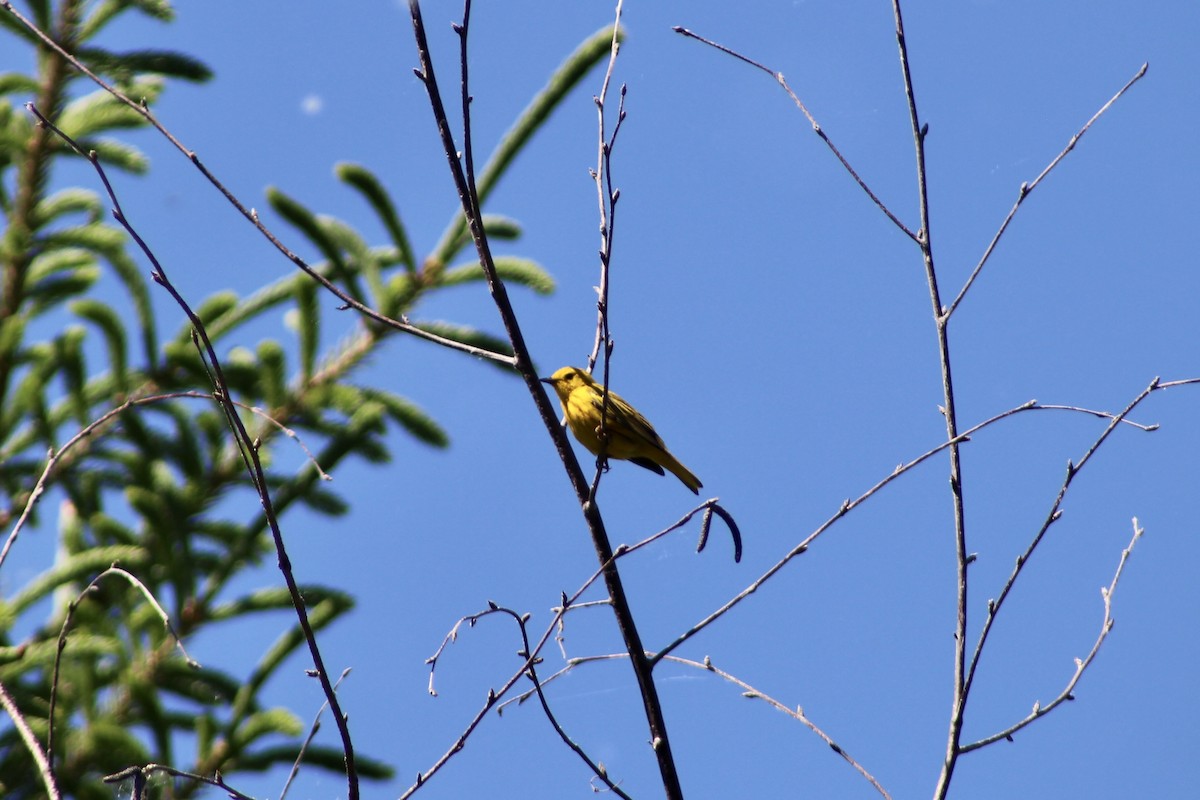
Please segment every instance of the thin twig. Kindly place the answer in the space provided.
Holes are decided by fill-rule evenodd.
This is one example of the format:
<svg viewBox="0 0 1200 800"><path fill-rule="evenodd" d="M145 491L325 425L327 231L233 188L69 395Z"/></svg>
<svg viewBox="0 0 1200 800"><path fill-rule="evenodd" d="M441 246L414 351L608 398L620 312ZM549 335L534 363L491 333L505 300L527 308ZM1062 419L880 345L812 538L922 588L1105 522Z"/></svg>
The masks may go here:
<svg viewBox="0 0 1200 800"><path fill-rule="evenodd" d="M960 737L965 706L962 690L965 670L968 594L968 567L970 563L963 496L963 472L947 318L944 316L932 242L925 142L929 127L922 123L918 110L901 9L899 0L893 0L892 4L899 61L908 109L913 140L920 224L916 239L921 252L935 325L942 381L943 399L942 411L945 421L949 454L949 480L954 523L954 543L956 559L956 615L951 713L942 773L946 784L939 783L936 796L941 800L948 789L949 777L953 770L957 745Z"/></svg>
<svg viewBox="0 0 1200 800"><path fill-rule="evenodd" d="M1 568L11 549L15 544L24 525L29 518L34 507L44 492L48 478L57 460L57 456L52 448L47 452L47 464L26 501L22 512L7 538L3 547L0 551L0 566Z"/></svg>
<svg viewBox="0 0 1200 800"><path fill-rule="evenodd" d="M561 656L564 660L568 659L566 647L566 619L564 614L558 613L566 609L565 605L550 609L557 613L556 622L557 632L554 637ZM576 610L611 606L611 602L607 597L603 599L572 604L569 608ZM503 710L504 704L502 704L499 710Z"/></svg>
<svg viewBox="0 0 1200 800"><path fill-rule="evenodd" d="M554 632L559 630L560 650L564 616L571 610L612 605L611 597L599 601L579 602L580 598L603 576L612 564L606 562L594 571L572 595L568 596L564 593L559 606L552 609L554 615L538 642L528 653L527 661L499 690L489 691L488 700L452 745L429 770L419 774L416 783L401 797L408 797L459 752L490 709L495 705L499 713L514 701L500 702L531 665L541 660L541 654ZM459 631L464 624L471 625L485 613L494 613L499 607L492 608L488 611L460 618L446 635L434 654L425 661L431 665L428 692L437 697L433 675L437 662L446 649L457 637ZM693 510L680 522L654 534L633 545L620 545L611 558L615 561L636 551L680 528L681 523L699 511L716 503L715 499Z"/></svg>
<svg viewBox="0 0 1200 800"><path fill-rule="evenodd" d="M1019 188L1017 199L988 245L984 253L956 297L943 314L950 318L978 277L1023 202L1041 182L1075 147L1081 138L1102 115L1124 94L1147 73L1149 63L1144 63L1136 74L1091 117L1071 138L1066 146L1042 171L1032 182L1023 182Z"/></svg>
<svg viewBox="0 0 1200 800"><path fill-rule="evenodd" d="M179 636L171 624L169 615L142 581L131 573L114 564L91 580L68 606L58 637L52 673L48 715L47 745L46 749L47 761L53 768L54 756L55 712L56 708L62 657L66 646L68 633L76 611L88 594L98 587L101 581L110 575L123 578L141 592L163 622L165 628L182 654L187 665L194 669L200 668L200 664L192 659L187 652Z"/></svg>
<svg viewBox="0 0 1200 800"><path fill-rule="evenodd" d="M890 800L891 796L870 773L827 733L810 720L804 712L802 707L791 708L733 675L714 666L708 656L701 662L669 655L666 660L714 673L725 680L742 688L746 698L763 700L773 707L803 724L824 741L834 752L840 756L864 778L881 796Z"/></svg>
<svg viewBox="0 0 1200 800"><path fill-rule="evenodd" d="M824 731L807 717L801 707L791 708L776 700L733 675L713 666L708 656L701 662L676 656L664 656L664 660L714 673L729 682L739 686L745 690L745 696L751 699L761 699L805 725L867 780L883 797L890 798L879 782ZM566 665L542 681L539 688L547 687L581 666L607 661L624 660L628 656L622 653L575 657L569 659ZM500 710L513 703L525 703L537 690L532 688L500 705Z"/></svg>
<svg viewBox="0 0 1200 800"><path fill-rule="evenodd" d="M567 733L557 719L549 705L536 671L536 665L542 659L530 656L527 674L533 685L544 714L560 738L614 794L626 800L633 800L608 775L604 766L590 757ZM522 653L529 654L529 639L526 625L528 617L516 613L507 609L501 609L517 620L523 643Z"/></svg>
<svg viewBox="0 0 1200 800"><path fill-rule="evenodd" d="M530 652L524 664L503 684L499 690L489 689L484 703L457 738L437 760L426 770L417 774L415 782L400 795L400 800L406 800L422 787L430 778L436 774L459 752L464 748L467 741L490 711L526 673L531 661L540 657L539 652L549 637L549 631L553 629L553 623L541 643ZM443 651L446 641L439 647L438 656ZM436 695L432 688L432 675L431 673L430 692Z"/></svg>
<svg viewBox="0 0 1200 800"><path fill-rule="evenodd" d="M622 546L620 556L628 555L647 546L679 529L689 521L697 514L703 512L707 517L714 513L721 517L728 525L734 545L735 555L735 563L740 561L742 550L742 541L739 529L731 516L718 502L719 498L714 498L705 501L687 512L679 519L670 525L654 534L632 545ZM697 552L701 552L704 548L707 537L707 527L701 533L701 542L697 547Z"/></svg>
<svg viewBox="0 0 1200 800"><path fill-rule="evenodd" d="M1129 543L1122 551L1116 571L1108 587L1101 589L1104 611L1100 632L1087 656L1082 659L1074 658L1075 671L1063 690L1057 697L1045 706L1035 702L1031 713L1021 720L1001 731L961 747L959 752L964 754L1001 740L1010 740L1013 734L1049 712L1066 701L1074 700L1074 690L1084 673L1094 660L1113 627L1112 599L1123 571L1137 541L1144 532L1134 517L1133 522L1134 533Z"/></svg>
<svg viewBox="0 0 1200 800"><path fill-rule="evenodd" d="M150 776L159 772L173 777L184 778L219 788L233 800L253 800L255 799L238 791L227 784L219 774L212 778L178 769L165 765L152 763L139 767L130 767L102 778L103 782L110 784L121 783L131 780L136 784L132 797L136 798L140 796L137 788L139 785L143 787Z"/></svg>
<svg viewBox="0 0 1200 800"><path fill-rule="evenodd" d="M481 618L494 614L500 613L501 609L498 605L489 601L489 609L484 611L460 617L444 637L440 645L430 657L426 658L425 663L431 665L427 690L431 698L440 696L435 687L435 677L437 665L449 646L457 641L461 629L464 624L473 628Z"/></svg>
<svg viewBox="0 0 1200 800"><path fill-rule="evenodd" d="M617 122L610 137L608 133L605 112L608 93L620 48L619 34L623 0L618 0L609 57L600 93L593 98L598 117L598 141L596 166L590 173L596 188L601 240L599 253L600 263L600 280L597 290L597 323L593 348L587 360L586 371L592 372L600 355L602 347L611 348L607 316L609 289L609 272L612 254L616 205L620 193L612 188L611 157L619 131L625 118L624 103L627 87L621 86ZM607 367L604 386L607 395Z"/></svg>
<svg viewBox="0 0 1200 800"><path fill-rule="evenodd" d="M605 783L607 788L626 800L630 797L610 779L604 766L590 757L565 731L550 708L548 700L541 689L542 683L537 677L536 665L542 661L540 654L558 620L570 604L566 602L535 648L530 648L527 626L528 617L490 601L488 610L461 617L447 634L433 656L425 661L430 664L429 694L437 696L433 682L436 665L450 644L456 641L463 624L473 627L480 619L495 614L506 614L517 623L522 640L522 648L519 653L525 660L522 666L498 691L489 689L486 703L455 743L431 769L418 775L417 781L401 798L406 798L418 789L456 753L461 749L488 711L500 701L522 676L529 677L534 687L531 691L538 695L544 714L564 743L584 761L595 776Z"/></svg>
<svg viewBox="0 0 1200 800"><path fill-rule="evenodd" d="M609 326L609 290L617 205L621 193L613 186L612 171L612 156L620 130L625 119L624 102L627 88L623 83L620 87L617 120L610 136L607 131L606 108L608 94L620 49L620 23L624 0L617 0L609 57L600 93L593 98L598 117L597 164L591 172L597 194L601 241L598 253L600 262L600 278L597 288L597 321L593 349L587 360L587 372L593 372L599 356L603 352L603 362L601 386L601 409L598 436L602 446L596 460L596 471L590 486L589 498L594 501L602 474L607 470L608 462L603 444L608 441L607 428L611 374L611 357L614 345Z"/></svg>
<svg viewBox="0 0 1200 800"><path fill-rule="evenodd" d="M1024 551L1017 559L1013 569L997 597L988 601L988 612L967 669L963 687L964 698L970 692L983 651L997 614L1009 596L1018 578L1050 528L1061 517L1063 501L1074 480L1118 426L1138 405L1161 386L1156 377L1139 395L1132 400L1122 412L1111 418L1109 424L1091 445L1078 462L1068 461L1066 473L1058 491L1041 525Z"/></svg>
<svg viewBox="0 0 1200 800"><path fill-rule="evenodd" d="M1200 378L1190 378L1188 379L1182 379L1171 381L1166 381L1158 383L1157 388L1159 390L1164 390L1170 388L1175 388L1184 386L1200 384Z"/></svg>
<svg viewBox="0 0 1200 800"><path fill-rule="evenodd" d="M1145 432L1154 432L1161 426L1157 423L1147 425L1128 420L1120 414L1083 408L1076 406L1053 404L1039 404L1030 410L1060 410L1080 413L1103 419L1115 420L1120 423L1132 426ZM1178 382L1179 386L1185 383L1194 383L1200 379ZM1165 384L1159 383L1158 389L1165 388Z"/></svg>
<svg viewBox="0 0 1200 800"><path fill-rule="evenodd" d="M808 120L814 131L821 139L850 175L878 208L904 233L916 242L920 238L892 212L866 183L834 144L814 117L787 82L783 74L728 47L713 41L680 26L674 26L673 31L708 45L772 76L785 91Z"/></svg>
<svg viewBox="0 0 1200 800"><path fill-rule="evenodd" d="M768 580L794 558L806 552L814 542L840 519L866 501L893 481L949 447L969 441L977 433L1003 420L1021 413L1045 408L1070 411L1115 419L1117 423L1131 424L1141 430L1154 431L1158 426L1146 426L1130 422L1121 415L1115 415L1067 406L1042 407L1034 399L1020 405L994 415L962 432L955 440L941 443L908 462L897 466L892 472L855 498L845 500L835 513L748 586L719 608L684 632L660 651L654 658L659 660L727 613L758 590ZM1200 382L1199 378L1187 382ZM1179 385L1185 382L1177 382L1171 385Z"/></svg>
<svg viewBox="0 0 1200 800"><path fill-rule="evenodd" d="M621 191L613 186L612 167L612 154L625 116L624 101L626 94L626 85L622 84L619 95L617 122L608 141L604 142L603 135L605 123L603 97L598 102L601 137L600 144L604 166L602 176L608 207L607 222L602 212L603 236L605 243L600 253L601 267L601 286L598 304L597 343L603 342L603 377L599 437L602 443L607 441L607 430L608 408L610 403L609 388L611 380L611 359L615 343L612 338L609 323L609 305L608 301L617 206ZM597 474L592 484L590 497L594 499L598 487L600 474L607 469L607 460L602 448L597 464ZM617 23L613 29L618 31L622 3L618 0ZM618 47L617 39L614 33L613 46L614 63ZM601 182L598 178L597 183L599 189Z"/></svg>
<svg viewBox="0 0 1200 800"><path fill-rule="evenodd" d="M39 776L45 788L48 797L52 800L57 800L61 797L50 761L42 750L37 738L18 706L15 700L9 693L6 687L0 682L0 704L8 714L36 765Z"/></svg>
<svg viewBox="0 0 1200 800"><path fill-rule="evenodd" d="M328 706L328 701L323 701L310 726L309 732L301 746L292 765L278 800L284 800L290 788L298 774L305 755L312 742L319 731L321 726L321 718ZM336 692L351 670L347 667L342 672L333 687Z"/></svg>
<svg viewBox="0 0 1200 800"><path fill-rule="evenodd" d="M597 778L601 780L610 791L625 800L633 799L615 782L609 776L607 770L602 763L591 758L582 747L571 738L554 715L536 672L531 665L528 675L533 684L544 714L562 741L584 762ZM524 635L524 626L521 631Z"/></svg>
<svg viewBox="0 0 1200 800"><path fill-rule="evenodd" d="M56 451L52 449L47 452L47 463L33 489L27 497L22 511L0 552L0 567L2 567L22 528L30 516L34 507L44 493L46 484L56 476L60 462L76 445L93 435L110 421L134 407L181 399L199 399L213 402L214 394L190 390L128 399L104 414L82 429ZM332 477L323 470L317 460L295 431L279 422L262 409L239 401L232 401L235 405L263 419L289 437L302 449L322 480L331 481Z"/></svg>

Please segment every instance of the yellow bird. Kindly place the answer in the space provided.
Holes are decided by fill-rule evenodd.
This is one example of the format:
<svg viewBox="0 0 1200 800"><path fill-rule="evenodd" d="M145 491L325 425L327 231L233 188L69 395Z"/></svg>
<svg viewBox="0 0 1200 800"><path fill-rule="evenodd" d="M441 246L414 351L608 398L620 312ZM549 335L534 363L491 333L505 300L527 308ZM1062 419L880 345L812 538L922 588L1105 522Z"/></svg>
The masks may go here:
<svg viewBox="0 0 1200 800"><path fill-rule="evenodd" d="M551 377L540 379L555 390L571 430L577 440L594 455L629 461L661 475L668 469L696 494L702 485L699 479L678 461L667 449L663 441L651 425L634 407L613 391L609 391L604 425L605 441L600 438L601 411L603 407L603 386L584 370L568 366L557 370Z"/></svg>

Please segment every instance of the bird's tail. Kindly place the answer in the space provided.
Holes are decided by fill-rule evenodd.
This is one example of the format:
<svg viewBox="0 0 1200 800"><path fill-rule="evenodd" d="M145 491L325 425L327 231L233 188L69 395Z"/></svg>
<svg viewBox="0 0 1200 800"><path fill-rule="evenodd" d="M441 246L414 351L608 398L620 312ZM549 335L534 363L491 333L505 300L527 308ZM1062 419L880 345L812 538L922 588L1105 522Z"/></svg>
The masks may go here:
<svg viewBox="0 0 1200 800"><path fill-rule="evenodd" d="M668 451L663 450L659 463L677 477L685 486L698 495L702 484L698 478L672 455Z"/></svg>

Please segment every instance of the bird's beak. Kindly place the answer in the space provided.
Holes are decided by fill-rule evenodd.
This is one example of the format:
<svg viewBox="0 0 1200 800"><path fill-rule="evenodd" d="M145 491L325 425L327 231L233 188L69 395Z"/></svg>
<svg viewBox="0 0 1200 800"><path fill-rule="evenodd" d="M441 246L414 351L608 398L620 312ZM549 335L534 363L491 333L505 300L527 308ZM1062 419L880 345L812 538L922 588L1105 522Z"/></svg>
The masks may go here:
<svg viewBox="0 0 1200 800"><path fill-rule="evenodd" d="M553 379L549 378L539 378L540 382L542 382L552 386L554 385L554 383Z"/></svg>

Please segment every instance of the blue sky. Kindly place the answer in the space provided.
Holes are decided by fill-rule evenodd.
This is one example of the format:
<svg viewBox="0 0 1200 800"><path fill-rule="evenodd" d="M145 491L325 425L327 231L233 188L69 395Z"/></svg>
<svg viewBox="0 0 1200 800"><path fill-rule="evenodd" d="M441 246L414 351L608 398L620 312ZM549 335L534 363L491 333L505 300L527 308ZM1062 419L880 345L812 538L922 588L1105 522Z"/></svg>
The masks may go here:
<svg viewBox="0 0 1200 800"><path fill-rule="evenodd" d="M612 275L613 386L639 407L742 527L746 556L736 565L719 527L704 554L694 554L695 526L628 559L622 567L647 648L665 644L753 581L840 506L944 438L936 341L920 252L865 197L770 78L670 30L681 24L781 70L831 138L884 202L914 230L918 225L913 149L888 3L628 2L616 80L628 84L627 117L613 161L620 194ZM1030 400L1118 412L1153 379L1197 378L1196 131L1200 121L1200 11L1188 2L979 2L907 5L905 23L919 109L930 130L927 146L935 255L944 298L954 297L1017 196L1093 113L1148 61L1150 70L1029 198L949 327L962 427ZM359 750L395 764L400 778L365 795L396 796L452 743L487 694L519 667L512 627L491 618L460 637L438 667L439 698L428 697L426 660L457 619L495 602L525 613L540 632L563 591L574 592L596 565L574 497L523 384L461 354L395 336L361 376L417 401L451 433L453 447L438 453L397 434L389 466L347 465L334 479L355 510L335 522L293 514L283 524L299 579L343 586L359 597L354 615L320 639L330 669L354 668L342 694ZM1137 518L1145 528L1114 599L1115 629L1070 702L1014 737L961 759L951 797L1186 797L1200 728L1195 669L1199 641L1196 387L1156 393L1133 416L1160 431L1119 430L1084 471L994 629L968 709L965 742L993 733L1058 695L1099 632L1107 586ZM331 173L337 161L363 162L388 183L420 254L435 244L457 204L421 83L405 3L338 8L309 1L274 4L182 4L176 24L115 26L111 45L173 47L206 59L218 75L207 87L171 87L158 117L248 204L263 209L271 185L384 241L372 215ZM944 748L950 702L955 575L947 459L939 456L908 474L836 525L755 595L677 653L714 664L807 714L899 798L931 795ZM530 145L484 209L520 220L525 235L496 249L538 260L559 282L553 297L511 292L541 371L583 362L592 344L598 244L596 194L587 172L596 162L595 72ZM690 797L878 796L806 728L706 673L668 664L656 672L685 789ZM1051 506L1069 459L1080 460L1105 423L1067 411L1021 414L980 434L962 450L972 582L972 645L987 607ZM159 137L135 136L154 161L150 176L118 181L123 206L193 305L220 288L246 293L292 270ZM481 159L573 47L613 18L609 3L477 3L471 37L475 133ZM589 797L588 774L531 704L491 717L421 797ZM636 797L660 794L630 668L603 662L578 669L549 693L563 726ZM615 543L632 543L678 519L695 501L676 481L618 462L602 482L599 500ZM479 285L436 295L416 315L502 330L486 292ZM249 667L289 621L280 616L240 640L189 643L198 661ZM458 4L429 2L424 9L444 90L454 87ZM570 619L565 648L573 658L620 649L609 614L593 609ZM322 701L300 658L268 695L308 719ZM292 797L345 796L337 776L307 772ZM237 783L255 795L278 795L282 775ZM281 317L253 333L288 337ZM306 257L303 240L266 217ZM246 585L281 583L267 568ZM165 296L155 300L168 320L179 316ZM543 671L562 665L552 645Z"/></svg>

